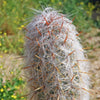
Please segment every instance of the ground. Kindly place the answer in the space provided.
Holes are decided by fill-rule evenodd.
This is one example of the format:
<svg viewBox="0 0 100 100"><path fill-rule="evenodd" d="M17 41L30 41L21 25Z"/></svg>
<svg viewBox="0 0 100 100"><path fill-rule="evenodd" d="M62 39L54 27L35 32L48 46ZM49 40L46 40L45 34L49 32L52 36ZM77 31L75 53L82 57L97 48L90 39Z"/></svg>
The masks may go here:
<svg viewBox="0 0 100 100"><path fill-rule="evenodd" d="M91 78L91 88L94 90L94 94L90 97L92 97L92 100L100 100L100 29L97 29L93 28L91 32L90 32L85 36L86 40L85 42L90 44L88 45L91 46L92 44L93 47L88 53L90 64Z"/></svg>

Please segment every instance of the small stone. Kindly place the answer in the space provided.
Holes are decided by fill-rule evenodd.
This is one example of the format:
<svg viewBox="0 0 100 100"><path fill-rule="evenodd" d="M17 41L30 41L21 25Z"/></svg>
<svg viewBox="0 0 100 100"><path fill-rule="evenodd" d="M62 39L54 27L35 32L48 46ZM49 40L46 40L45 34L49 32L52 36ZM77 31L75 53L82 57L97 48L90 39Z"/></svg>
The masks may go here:
<svg viewBox="0 0 100 100"><path fill-rule="evenodd" d="M96 71L97 70L100 70L100 66L95 66Z"/></svg>
<svg viewBox="0 0 100 100"><path fill-rule="evenodd" d="M100 84L100 79L97 79L97 84Z"/></svg>
<svg viewBox="0 0 100 100"><path fill-rule="evenodd" d="M100 78L100 76L98 72L95 76L96 78Z"/></svg>
<svg viewBox="0 0 100 100"><path fill-rule="evenodd" d="M96 87L96 90L100 91L100 87Z"/></svg>
<svg viewBox="0 0 100 100"><path fill-rule="evenodd" d="M96 95L98 96L95 98L100 99L100 95Z"/></svg>

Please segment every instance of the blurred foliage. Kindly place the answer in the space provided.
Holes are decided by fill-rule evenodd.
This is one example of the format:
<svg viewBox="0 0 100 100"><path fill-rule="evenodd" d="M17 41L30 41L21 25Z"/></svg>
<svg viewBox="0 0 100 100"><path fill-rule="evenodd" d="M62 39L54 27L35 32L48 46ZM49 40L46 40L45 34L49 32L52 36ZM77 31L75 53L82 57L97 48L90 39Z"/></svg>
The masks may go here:
<svg viewBox="0 0 100 100"><path fill-rule="evenodd" d="M23 71L22 69L24 65L23 66L22 59L18 59L18 58L16 59L15 55L11 55L11 56L2 54L2 57L0 54L0 100L16 100L14 99L19 100L26 100L26 98L25 93L26 95L28 88L26 91L25 88L26 90L26 85L25 78L23 76Z"/></svg>
<svg viewBox="0 0 100 100"><path fill-rule="evenodd" d="M18 92L21 87L24 83L24 81L22 79L14 78L13 79L9 81L10 80L6 80L5 84L4 82L3 84L3 80L4 79L0 78L0 100L16 100L14 99L21 100L25 100L25 97L24 97Z"/></svg>
<svg viewBox="0 0 100 100"><path fill-rule="evenodd" d="M97 27L100 25L100 21L98 20L97 19L94 23L93 20L91 18L92 12L94 8L95 10L95 6L87 0L86 1L80 0L0 0L0 51L6 53L12 53L23 54L23 50L22 46L24 42L22 39L23 39L23 35L22 32L23 27L27 25L27 24L35 15L35 11L31 9L33 9L33 8L38 10L42 10L46 7L52 7L62 13L66 14L67 17L71 20L76 19L72 22L76 25L78 31L86 32L90 31L91 27L95 24L96 28ZM20 32L22 35L20 35L21 37L19 38L19 34ZM6 33L6 36L3 35Z"/></svg>
<svg viewBox="0 0 100 100"><path fill-rule="evenodd" d="M89 20L91 16L92 12L92 11L95 7L90 3L87 4L87 2L88 0L87 1L79 0L1 0L0 7L0 25L1 29L0 29L3 33L5 32L9 34L13 34L18 32L18 28L20 31L22 27L21 26L22 24L26 25L25 21L26 22L30 20L29 19L31 19L32 18L34 14L32 12L34 11L30 10L30 8L34 8L40 10L40 9L42 10L46 7L50 6L61 11L62 13L67 14L67 16L71 19L76 16L75 22L74 23L79 27L78 29L80 30L87 31L87 30L90 26L89 22L90 23L92 24L90 20ZM28 19L26 18L30 18ZM88 23L87 21L88 19Z"/></svg>
<svg viewBox="0 0 100 100"><path fill-rule="evenodd" d="M22 55L23 53L23 48L24 38L22 34L17 34L8 36L6 32L4 33L2 34L4 35L0 34L0 51L3 53L13 53Z"/></svg>

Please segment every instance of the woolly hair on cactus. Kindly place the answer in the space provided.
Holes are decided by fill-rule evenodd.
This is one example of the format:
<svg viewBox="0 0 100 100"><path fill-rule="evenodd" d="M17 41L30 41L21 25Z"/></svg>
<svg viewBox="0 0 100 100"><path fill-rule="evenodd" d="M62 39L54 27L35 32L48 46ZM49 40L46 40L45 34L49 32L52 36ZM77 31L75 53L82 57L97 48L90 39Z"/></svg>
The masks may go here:
<svg viewBox="0 0 100 100"><path fill-rule="evenodd" d="M77 32L75 27L72 23L72 21L68 19L65 15L58 12L50 7L48 7L43 11L39 11L39 12L25 28L26 33L25 54L26 55L25 62L26 62L25 73L27 75L28 79L28 85L30 89L30 93L29 98L31 100L89 100L89 78L88 73L87 75L89 69L88 65L87 60L84 55L84 51L79 41L78 32Z"/></svg>

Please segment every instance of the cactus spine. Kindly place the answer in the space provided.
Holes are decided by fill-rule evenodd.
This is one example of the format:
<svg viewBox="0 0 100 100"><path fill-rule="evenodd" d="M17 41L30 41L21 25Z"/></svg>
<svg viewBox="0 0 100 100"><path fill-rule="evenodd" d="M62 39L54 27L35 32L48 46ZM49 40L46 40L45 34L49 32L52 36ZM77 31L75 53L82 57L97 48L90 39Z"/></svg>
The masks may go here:
<svg viewBox="0 0 100 100"><path fill-rule="evenodd" d="M28 84L30 88L30 94L29 99L32 100L89 100L89 91L88 93L89 85L89 78L87 74L89 69L87 64L86 59L84 56L84 51L79 41L79 37L76 36L80 33L77 32L75 27L72 23L72 21L66 18L65 15L61 14L49 7L42 12L42 10L25 28L26 32L25 55L26 55L25 62L26 60L26 66L25 68L27 77L29 77L28 82Z"/></svg>

